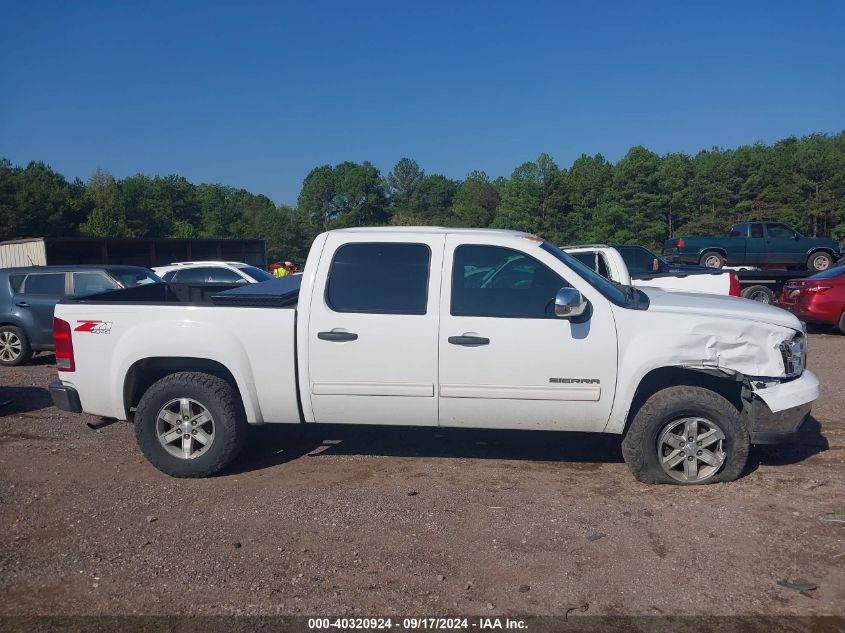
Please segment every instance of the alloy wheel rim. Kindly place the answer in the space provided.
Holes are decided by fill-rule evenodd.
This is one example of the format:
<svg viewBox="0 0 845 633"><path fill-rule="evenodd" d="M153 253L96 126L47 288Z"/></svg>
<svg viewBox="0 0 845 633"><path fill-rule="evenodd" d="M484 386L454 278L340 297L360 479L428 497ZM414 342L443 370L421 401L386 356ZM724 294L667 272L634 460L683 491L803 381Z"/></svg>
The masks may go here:
<svg viewBox="0 0 845 633"><path fill-rule="evenodd" d="M19 337L12 332L6 331L0 333L0 360L7 361L14 361L21 355L22 349L22 343Z"/></svg>
<svg viewBox="0 0 845 633"><path fill-rule="evenodd" d="M720 263L720 259L714 256L712 256L705 259L705 266L713 268L718 268Z"/></svg>
<svg viewBox="0 0 845 633"><path fill-rule="evenodd" d="M677 419L667 423L659 434L656 448L658 460L664 472L677 481L688 483L700 483L716 476L726 460L725 435L716 423L705 418L696 416Z"/></svg>
<svg viewBox="0 0 845 633"><path fill-rule="evenodd" d="M826 270L829 266L829 260L825 257L819 256L814 259L813 266L815 270L820 271Z"/></svg>
<svg viewBox="0 0 845 633"><path fill-rule="evenodd" d="M168 453L180 459L195 459L206 453L214 441L216 428L213 418L207 408L199 402L190 398L178 398L170 401L161 408L156 418L155 430L158 440Z"/></svg>
<svg viewBox="0 0 845 633"><path fill-rule="evenodd" d="M768 293L761 291L755 291L748 297L754 301L761 302L767 304L771 304L772 302Z"/></svg>

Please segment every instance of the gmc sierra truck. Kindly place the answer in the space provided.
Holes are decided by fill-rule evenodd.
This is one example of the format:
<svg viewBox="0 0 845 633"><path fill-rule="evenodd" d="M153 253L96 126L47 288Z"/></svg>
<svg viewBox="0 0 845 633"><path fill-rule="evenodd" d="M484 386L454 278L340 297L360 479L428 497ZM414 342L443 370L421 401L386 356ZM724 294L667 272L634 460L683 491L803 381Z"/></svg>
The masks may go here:
<svg viewBox="0 0 845 633"><path fill-rule="evenodd" d="M597 432L620 434L624 457L633 474L644 483L697 484L731 480L741 475L751 444L791 441L819 394L819 381L806 367L806 338L798 318L780 309L732 297L681 293L616 285L541 238L512 231L400 227L338 230L319 235L312 245L298 289L276 296L230 296L220 305L186 305L167 292L160 301L139 300L131 290L59 303L55 312L56 361L60 379L49 386L55 405L66 410L132 420L140 449L154 466L175 477L203 477L219 472L239 454L250 423L399 425Z"/></svg>
<svg viewBox="0 0 845 633"><path fill-rule="evenodd" d="M805 267L813 272L829 269L842 255L841 248L838 242L828 239L806 237L784 224L776 222L750 222L734 225L727 237L712 237L684 236L667 240L664 245L664 257L671 262L698 264L714 268L721 268L726 265L779 266Z"/></svg>

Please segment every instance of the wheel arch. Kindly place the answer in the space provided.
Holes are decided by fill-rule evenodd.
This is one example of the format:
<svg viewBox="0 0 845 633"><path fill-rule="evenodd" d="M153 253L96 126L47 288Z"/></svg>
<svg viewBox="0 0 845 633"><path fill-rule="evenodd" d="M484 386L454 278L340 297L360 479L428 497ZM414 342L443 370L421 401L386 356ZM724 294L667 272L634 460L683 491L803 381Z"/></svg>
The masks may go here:
<svg viewBox="0 0 845 633"><path fill-rule="evenodd" d="M808 258L809 257L814 254L818 252L824 252L830 255L836 261L836 254L833 248L829 246L814 246L807 250L806 254Z"/></svg>
<svg viewBox="0 0 845 633"><path fill-rule="evenodd" d="M745 378L742 374L728 375L712 370L673 366L666 366L653 369L644 375L638 383L630 408L627 413L622 431L623 437L631 423L643 405L651 396L665 388L676 386L694 386L708 389L722 396L736 408L738 412L742 413L745 407L743 396Z"/></svg>
<svg viewBox="0 0 845 633"><path fill-rule="evenodd" d="M172 357L156 356L141 359L136 361L131 365L124 378L122 397L123 406L127 414L137 405L143 395L154 383L168 375L185 371L200 372L216 376L224 380L230 385L237 396L240 404L248 415L249 411L245 406L244 398L233 373L224 365L220 362L208 359L191 357Z"/></svg>
<svg viewBox="0 0 845 633"><path fill-rule="evenodd" d="M727 261L728 257L726 248L721 246L714 246L710 247L706 247L699 249L698 254L699 261L705 253L711 252L715 252L721 254Z"/></svg>

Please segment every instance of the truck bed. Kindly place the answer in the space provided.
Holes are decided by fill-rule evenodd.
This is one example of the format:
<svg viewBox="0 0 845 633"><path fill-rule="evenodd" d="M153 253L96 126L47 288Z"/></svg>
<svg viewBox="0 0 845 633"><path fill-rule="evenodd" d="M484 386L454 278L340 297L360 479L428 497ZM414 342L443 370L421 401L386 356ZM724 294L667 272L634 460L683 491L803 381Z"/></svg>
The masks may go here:
<svg viewBox="0 0 845 633"><path fill-rule="evenodd" d="M136 292L126 290L63 302L56 314L70 325L77 370L62 375L63 381L79 391L83 409L93 414L127 420L131 412L125 404L133 389L133 372L166 367L175 363L193 370L216 374L235 383L242 398L249 423L262 423L266 421L298 423L301 419L298 403L295 336L296 318L295 301L285 306L269 306L252 298L231 301L228 305L183 303L165 284L155 284Z"/></svg>
<svg viewBox="0 0 845 633"><path fill-rule="evenodd" d="M239 285L225 284L195 284L157 283L110 291L84 297L68 299L63 303L103 304L132 303L147 305L206 305L237 307L263 307L296 308L301 280L301 275L293 275L256 284Z"/></svg>

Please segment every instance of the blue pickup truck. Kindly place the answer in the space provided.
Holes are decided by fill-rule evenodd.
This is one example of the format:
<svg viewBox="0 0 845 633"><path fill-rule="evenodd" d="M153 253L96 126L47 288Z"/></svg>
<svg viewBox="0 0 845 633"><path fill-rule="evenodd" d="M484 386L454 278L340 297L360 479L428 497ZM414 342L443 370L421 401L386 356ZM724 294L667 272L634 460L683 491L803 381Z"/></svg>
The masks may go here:
<svg viewBox="0 0 845 633"><path fill-rule="evenodd" d="M806 237L783 223L773 222L749 222L734 225L728 237L680 237L667 240L664 245L664 256L667 261L705 265L712 268L721 268L726 265L805 267L813 271L825 271L843 256L838 242L828 239Z"/></svg>

